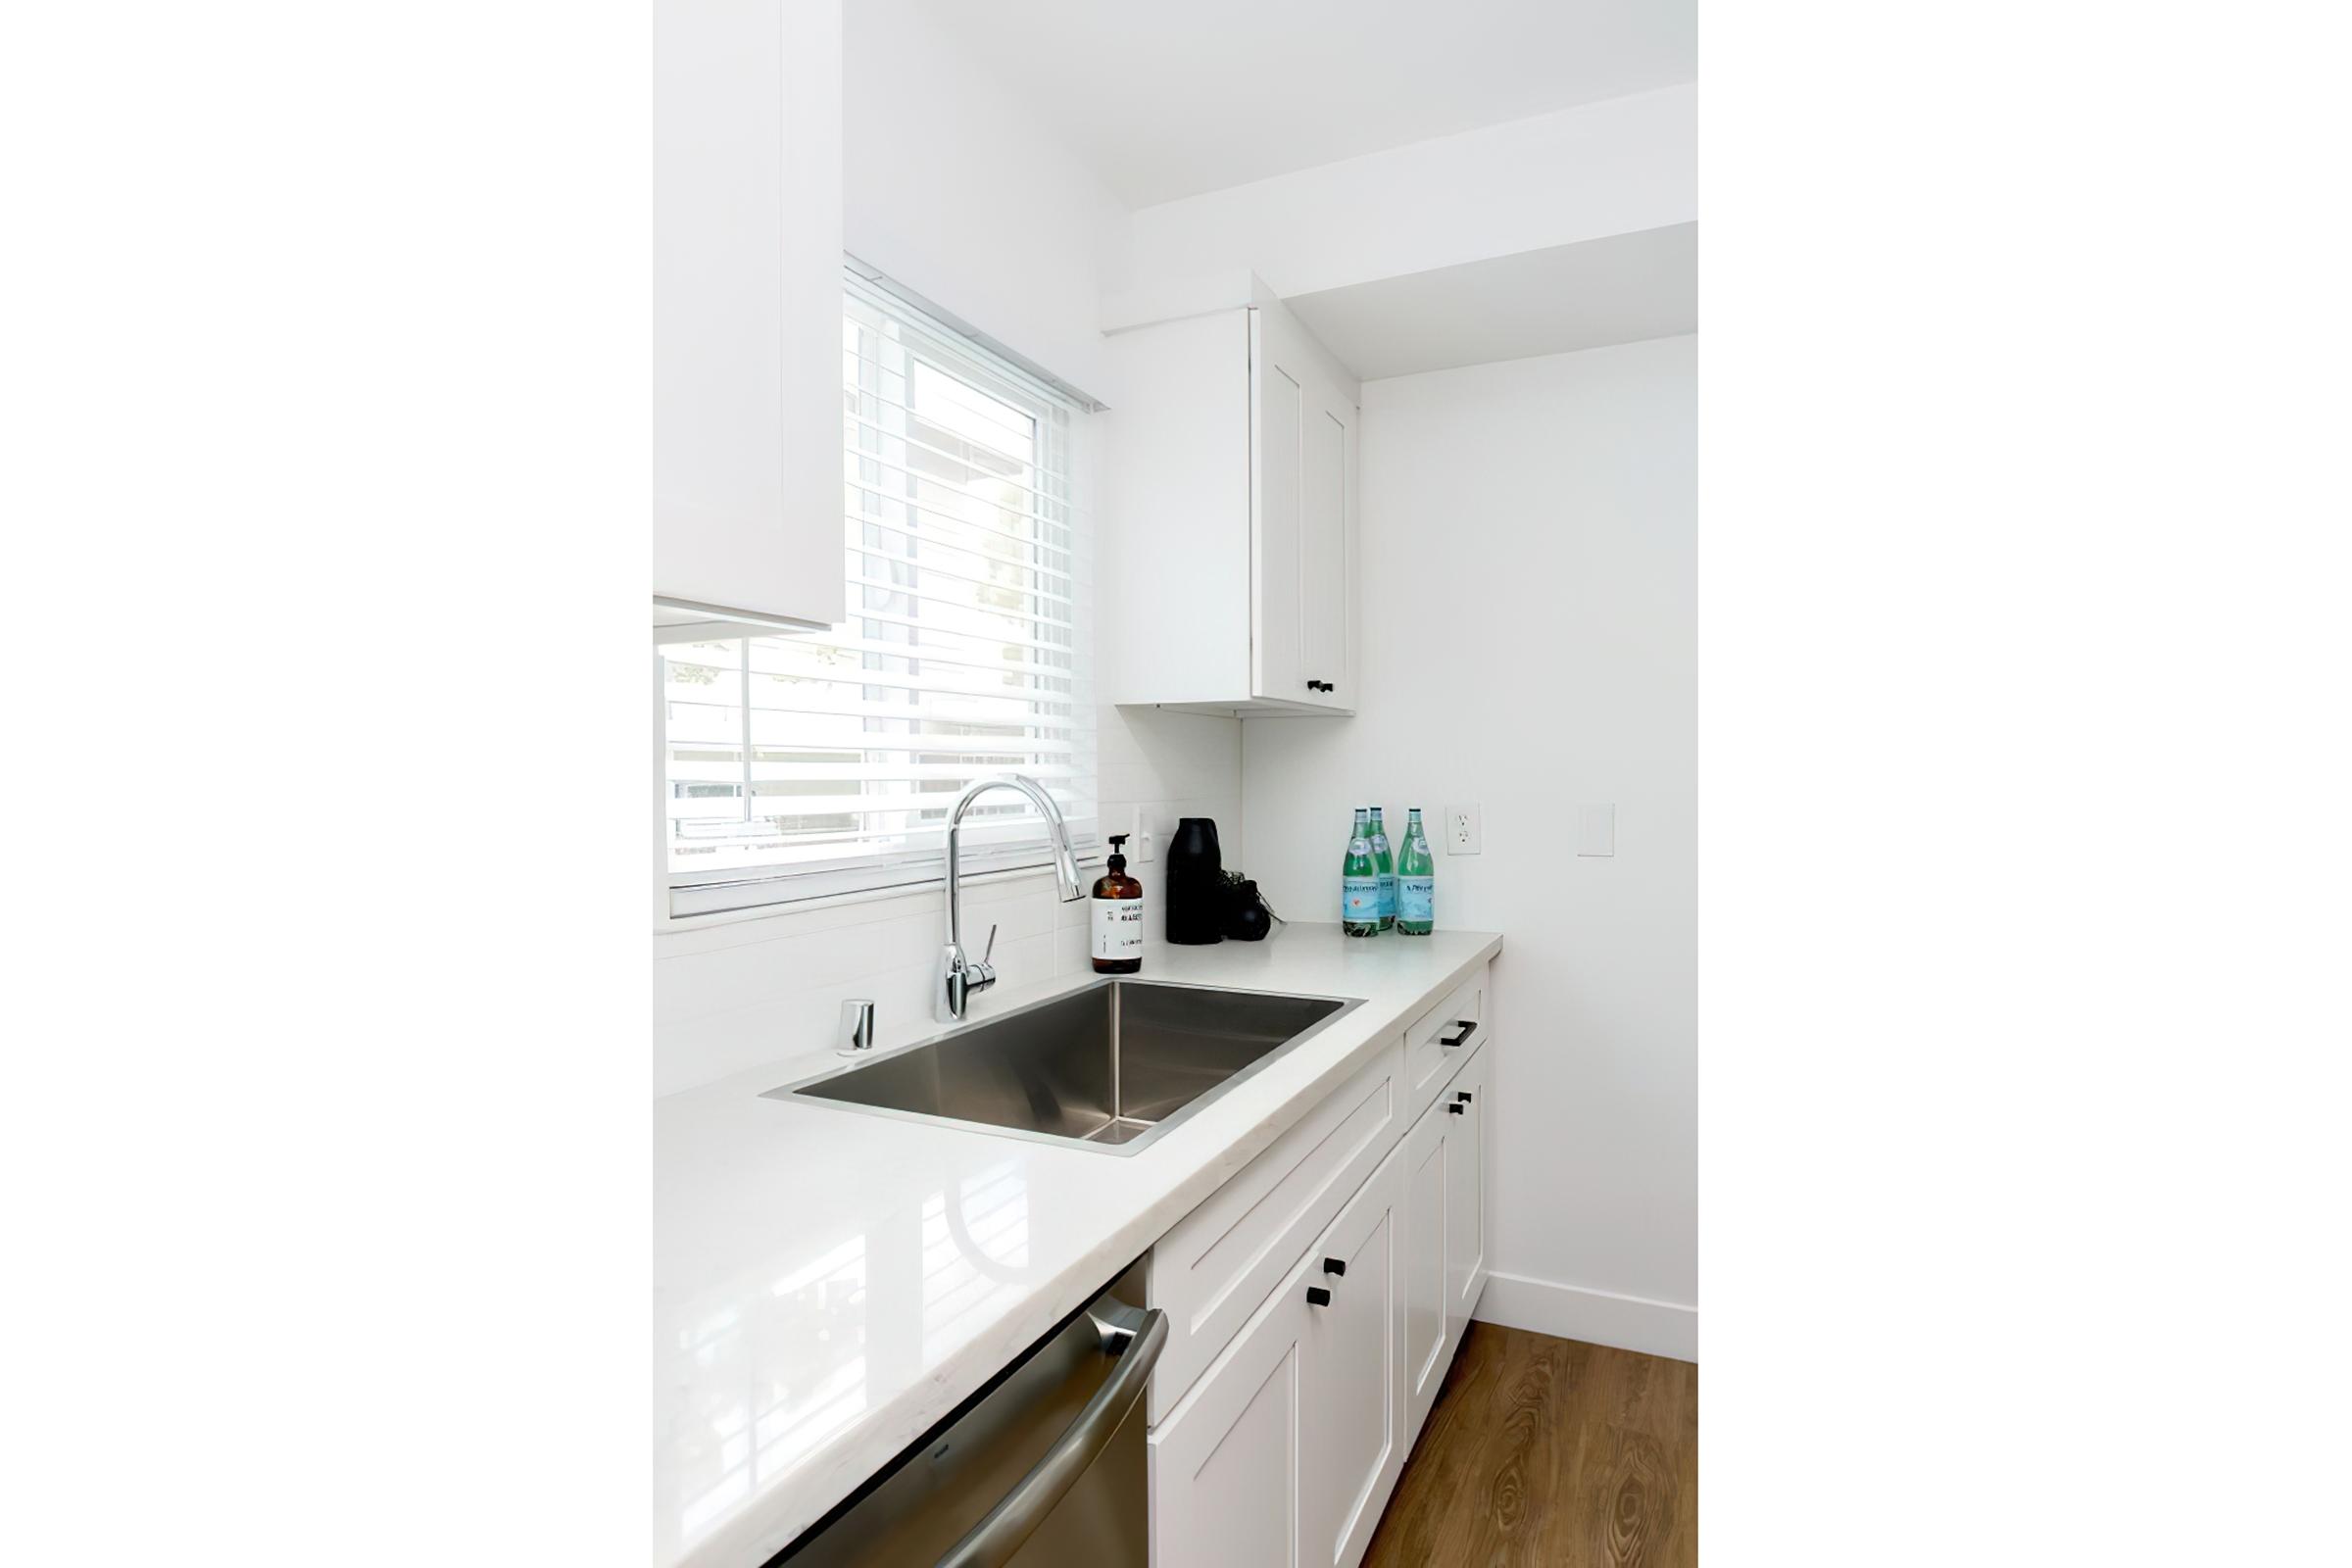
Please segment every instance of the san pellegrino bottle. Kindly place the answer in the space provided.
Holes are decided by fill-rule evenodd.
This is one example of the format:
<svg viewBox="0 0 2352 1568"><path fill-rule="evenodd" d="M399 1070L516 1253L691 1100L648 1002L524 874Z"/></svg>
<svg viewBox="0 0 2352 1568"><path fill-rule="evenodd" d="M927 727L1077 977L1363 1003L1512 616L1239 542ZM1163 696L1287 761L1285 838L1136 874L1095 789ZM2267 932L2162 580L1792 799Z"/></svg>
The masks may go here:
<svg viewBox="0 0 2352 1568"><path fill-rule="evenodd" d="M1434 863L1419 808L1410 808L1397 872L1397 902L1396 930L1402 935L1430 935L1434 926Z"/></svg>
<svg viewBox="0 0 2352 1568"><path fill-rule="evenodd" d="M1397 913L1397 898L1396 865L1390 841L1386 833L1381 807L1374 806L1369 808L1370 841L1379 878L1379 927L1385 932L1395 926Z"/></svg>
<svg viewBox="0 0 2352 1568"><path fill-rule="evenodd" d="M1351 937L1375 937L1380 931L1378 866L1371 849L1367 808L1357 808L1343 868L1342 925L1345 935Z"/></svg>

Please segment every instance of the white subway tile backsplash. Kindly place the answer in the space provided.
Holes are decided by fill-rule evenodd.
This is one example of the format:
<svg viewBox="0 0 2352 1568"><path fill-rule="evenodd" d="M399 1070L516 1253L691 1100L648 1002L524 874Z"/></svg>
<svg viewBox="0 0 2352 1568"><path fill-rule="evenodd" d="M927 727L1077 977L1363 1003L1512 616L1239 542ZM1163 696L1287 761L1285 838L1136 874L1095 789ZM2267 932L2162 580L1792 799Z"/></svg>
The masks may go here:
<svg viewBox="0 0 2352 1568"><path fill-rule="evenodd" d="M941 889L936 884L905 894L659 933L654 936L654 1093L674 1092L765 1062L829 1046L842 1000L869 996L877 1002L878 1043L886 1046L931 1033L931 988L945 935ZM1103 832L1125 832L1138 808L1163 848L1161 860L1130 867L1146 883L1146 936L1156 940L1164 927L1158 873L1168 837L1182 815L1214 817L1229 863L1238 863L1241 844L1241 721L1232 718L1104 707L1099 734L1099 793ZM975 952L999 926L995 963L1006 991L1088 969L1088 903L1061 904L1048 872L968 883L964 890L965 943Z"/></svg>

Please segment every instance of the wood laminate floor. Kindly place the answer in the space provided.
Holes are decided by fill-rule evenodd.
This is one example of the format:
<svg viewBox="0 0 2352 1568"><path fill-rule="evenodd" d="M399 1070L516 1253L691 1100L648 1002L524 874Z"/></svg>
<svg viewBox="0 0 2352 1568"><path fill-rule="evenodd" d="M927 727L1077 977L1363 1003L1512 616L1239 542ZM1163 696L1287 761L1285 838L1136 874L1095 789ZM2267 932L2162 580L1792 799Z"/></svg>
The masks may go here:
<svg viewBox="0 0 2352 1568"><path fill-rule="evenodd" d="M1691 1364L1473 1321L1363 1559L1364 1568L1691 1568L1696 1564L1697 1368Z"/></svg>

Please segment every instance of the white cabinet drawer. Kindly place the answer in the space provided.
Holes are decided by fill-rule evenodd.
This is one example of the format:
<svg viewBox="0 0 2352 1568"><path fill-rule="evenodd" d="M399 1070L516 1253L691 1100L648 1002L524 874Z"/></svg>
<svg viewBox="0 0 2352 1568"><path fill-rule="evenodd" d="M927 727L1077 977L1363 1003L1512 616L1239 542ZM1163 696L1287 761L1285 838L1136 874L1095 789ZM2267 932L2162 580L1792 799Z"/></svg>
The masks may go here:
<svg viewBox="0 0 2352 1568"><path fill-rule="evenodd" d="M1408 1124L1432 1103L1468 1055L1484 1042L1484 1016L1489 965L1483 963L1442 1003L1422 1013L1408 1031L1405 1040L1405 1120Z"/></svg>
<svg viewBox="0 0 2352 1568"><path fill-rule="evenodd" d="M1402 1053L1393 1043L1166 1234L1151 1252L1149 1300L1169 1316L1169 1339L1150 1386L1148 1417L1155 1425L1191 1387L1398 1139L1404 1122L1398 1082Z"/></svg>

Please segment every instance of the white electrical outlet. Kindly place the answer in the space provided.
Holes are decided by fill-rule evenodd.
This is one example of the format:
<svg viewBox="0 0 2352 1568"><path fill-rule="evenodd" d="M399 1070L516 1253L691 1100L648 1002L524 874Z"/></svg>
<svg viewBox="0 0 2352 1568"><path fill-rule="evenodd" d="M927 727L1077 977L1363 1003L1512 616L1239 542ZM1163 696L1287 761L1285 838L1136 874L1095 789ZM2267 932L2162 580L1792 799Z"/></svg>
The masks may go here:
<svg viewBox="0 0 2352 1568"><path fill-rule="evenodd" d="M1482 851L1482 811L1478 805L1458 806L1448 805L1446 808L1446 845L1448 856L1476 856Z"/></svg>
<svg viewBox="0 0 2352 1568"><path fill-rule="evenodd" d="M1129 832L1129 858L1136 863L1148 863L1155 859L1156 848L1155 835L1150 830L1142 808L1138 806L1132 811Z"/></svg>

